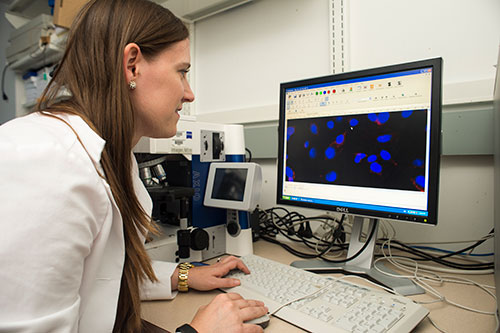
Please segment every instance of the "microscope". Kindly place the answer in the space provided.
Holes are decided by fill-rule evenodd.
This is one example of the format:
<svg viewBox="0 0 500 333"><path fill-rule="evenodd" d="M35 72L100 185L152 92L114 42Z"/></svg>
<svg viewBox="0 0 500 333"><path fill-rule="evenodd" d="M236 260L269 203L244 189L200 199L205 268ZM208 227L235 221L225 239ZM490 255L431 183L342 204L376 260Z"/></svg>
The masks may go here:
<svg viewBox="0 0 500 333"><path fill-rule="evenodd" d="M152 219L158 224L161 234L152 238L145 246L152 259L174 262L201 261L227 254L242 255L253 253L251 221L249 212L255 209L259 198L262 178L260 165L245 162L245 150L243 125L204 123L183 116L178 122L177 133L173 138L165 139L142 138L133 150L139 166L139 174L153 201Z"/></svg>

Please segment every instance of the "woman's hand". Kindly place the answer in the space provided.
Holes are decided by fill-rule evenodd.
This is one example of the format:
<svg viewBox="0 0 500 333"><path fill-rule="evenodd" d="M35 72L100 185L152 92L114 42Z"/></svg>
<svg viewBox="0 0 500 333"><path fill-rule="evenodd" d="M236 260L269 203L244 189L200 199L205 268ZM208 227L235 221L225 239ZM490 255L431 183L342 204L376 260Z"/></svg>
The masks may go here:
<svg viewBox="0 0 500 333"><path fill-rule="evenodd" d="M250 272L247 266L239 259L233 256L223 257L219 262L212 265L206 266L199 266L191 268L188 275L188 284L190 288L202 291L210 290L220 288L228 288L240 285L240 281L238 279L230 278L224 278L231 270L238 269L249 275Z"/></svg>
<svg viewBox="0 0 500 333"><path fill-rule="evenodd" d="M190 325L200 333L216 333L223 332L246 333L259 333L264 331L260 326L252 324L245 324L244 322L264 315L268 312L268 308L260 301L243 299L240 295L233 293L226 293L217 296L207 305L200 308L193 319Z"/></svg>

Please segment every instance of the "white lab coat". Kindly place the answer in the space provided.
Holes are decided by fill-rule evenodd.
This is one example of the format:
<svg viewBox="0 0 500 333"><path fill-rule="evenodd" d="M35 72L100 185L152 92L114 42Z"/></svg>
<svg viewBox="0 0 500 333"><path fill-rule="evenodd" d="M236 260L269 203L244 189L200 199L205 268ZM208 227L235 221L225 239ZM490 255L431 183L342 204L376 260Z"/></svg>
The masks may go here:
<svg viewBox="0 0 500 333"><path fill-rule="evenodd" d="M124 260L124 245L122 219L109 187L96 171L94 164L103 172L99 162L105 142L79 116L69 115L61 116L75 129L87 150L87 154L70 128L59 120L38 114L33 114L15 119L0 127L0 332L110 332L114 324ZM161 282L144 286L142 292L143 299L169 299L176 295L171 291L170 278L176 266L172 263L154 262L153 267ZM134 167L134 184L139 200L147 212L151 212L152 202Z"/></svg>

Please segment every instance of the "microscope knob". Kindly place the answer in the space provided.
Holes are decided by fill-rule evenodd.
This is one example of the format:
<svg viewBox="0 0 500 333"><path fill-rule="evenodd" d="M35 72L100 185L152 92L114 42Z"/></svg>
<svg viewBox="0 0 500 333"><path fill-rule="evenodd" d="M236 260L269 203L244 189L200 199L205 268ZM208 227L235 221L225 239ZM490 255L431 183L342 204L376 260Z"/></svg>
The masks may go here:
<svg viewBox="0 0 500 333"><path fill-rule="evenodd" d="M204 230L200 228L196 228L198 229L194 229L191 233L191 248L194 250L203 250L208 248L209 246L209 237L208 233Z"/></svg>
<svg viewBox="0 0 500 333"><path fill-rule="evenodd" d="M235 223L234 221L227 224L227 231L230 235L234 237L238 236L239 233L241 228L240 229L240 225L236 222Z"/></svg>

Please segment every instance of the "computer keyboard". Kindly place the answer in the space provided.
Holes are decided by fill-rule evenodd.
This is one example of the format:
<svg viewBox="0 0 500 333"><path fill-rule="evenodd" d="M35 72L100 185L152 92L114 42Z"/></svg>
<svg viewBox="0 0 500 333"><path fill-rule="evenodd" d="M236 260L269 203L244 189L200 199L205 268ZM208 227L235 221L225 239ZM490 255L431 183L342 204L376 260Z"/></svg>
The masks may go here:
<svg viewBox="0 0 500 333"><path fill-rule="evenodd" d="M314 332L409 332L422 320L428 315L429 311L424 307L405 297L395 295L336 278L323 276L289 266L254 255L249 255L241 258L252 273L247 275L240 271L233 271L228 276L240 279L241 285L233 288L225 289L225 291L238 293L247 299L255 299L263 301L269 309L271 314L307 331Z"/></svg>

